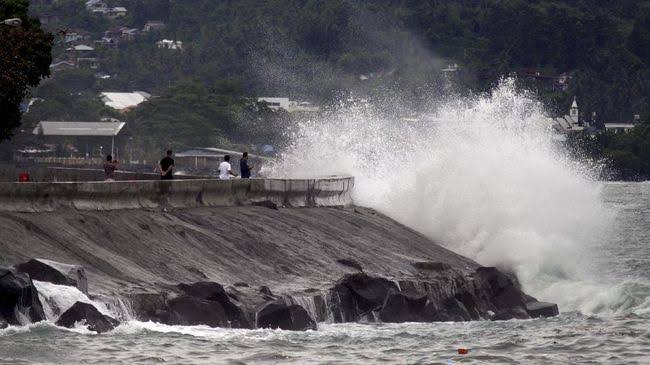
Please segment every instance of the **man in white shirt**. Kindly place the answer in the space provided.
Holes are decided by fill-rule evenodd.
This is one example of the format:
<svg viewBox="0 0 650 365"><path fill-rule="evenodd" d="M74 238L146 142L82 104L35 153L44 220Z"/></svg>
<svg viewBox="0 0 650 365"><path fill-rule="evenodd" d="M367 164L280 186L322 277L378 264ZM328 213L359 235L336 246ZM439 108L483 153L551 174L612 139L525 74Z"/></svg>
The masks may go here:
<svg viewBox="0 0 650 365"><path fill-rule="evenodd" d="M219 179L222 180L228 180L232 177L230 176L236 177L237 175L231 171L231 165L229 162L230 158L229 154L224 156L224 160L219 166Z"/></svg>

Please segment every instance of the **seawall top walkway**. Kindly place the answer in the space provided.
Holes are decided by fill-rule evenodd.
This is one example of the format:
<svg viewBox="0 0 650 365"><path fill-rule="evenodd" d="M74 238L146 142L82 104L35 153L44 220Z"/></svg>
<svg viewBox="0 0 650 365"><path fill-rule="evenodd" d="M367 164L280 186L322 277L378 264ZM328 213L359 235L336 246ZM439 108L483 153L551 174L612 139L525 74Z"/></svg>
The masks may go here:
<svg viewBox="0 0 650 365"><path fill-rule="evenodd" d="M213 179L179 179L170 181L144 180L108 182L90 181L55 182L0 182L0 211L25 212L46 212L70 209L79 210L152 209L207 207L208 206L220 207L258 205L293 207L346 206L352 204L351 191L354 184L354 178L350 176L333 176L320 178L300 179L235 179L224 181Z"/></svg>

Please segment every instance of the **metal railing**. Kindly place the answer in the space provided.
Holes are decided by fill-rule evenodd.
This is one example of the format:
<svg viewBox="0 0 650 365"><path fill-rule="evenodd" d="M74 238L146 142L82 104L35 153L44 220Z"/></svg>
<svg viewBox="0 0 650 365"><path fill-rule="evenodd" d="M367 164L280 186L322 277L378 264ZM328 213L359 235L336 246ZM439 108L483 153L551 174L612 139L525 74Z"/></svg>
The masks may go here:
<svg viewBox="0 0 650 365"><path fill-rule="evenodd" d="M13 161L20 162L31 162L39 164L54 164L68 166L76 166L99 165L103 163L103 161L101 158L65 157L29 157L15 156Z"/></svg>

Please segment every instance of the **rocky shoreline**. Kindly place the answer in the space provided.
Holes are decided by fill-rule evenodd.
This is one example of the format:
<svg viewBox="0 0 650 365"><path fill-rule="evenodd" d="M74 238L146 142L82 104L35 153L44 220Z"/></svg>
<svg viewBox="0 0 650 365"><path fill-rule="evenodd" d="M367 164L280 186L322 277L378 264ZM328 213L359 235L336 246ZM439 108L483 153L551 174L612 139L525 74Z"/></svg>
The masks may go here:
<svg viewBox="0 0 650 365"><path fill-rule="evenodd" d="M156 293L132 294L128 298L134 319L182 326L203 325L214 327L252 329L265 328L288 330L318 330L317 322L331 321L335 323L364 321L373 322L378 321L395 323L522 319L554 316L559 314L556 304L540 302L522 292L514 277L491 267L479 267L472 275L464 277L438 263L430 263L432 267L442 267L426 280L396 282L380 277L370 276L362 272L346 275L325 292L309 296L313 309L296 303L296 297L274 294L266 285L255 289L244 283L228 286L208 281L177 285L164 292ZM0 327L47 320L38 292L30 277L36 277L52 284L73 286L81 291L85 283L85 270L81 267L44 260L34 259L10 269L0 269ZM91 304L78 301L60 315L56 322L58 326L71 327L81 324L98 333L109 331L119 325L119 321L101 313Z"/></svg>
<svg viewBox="0 0 650 365"><path fill-rule="evenodd" d="M170 325L201 325L231 328L277 328L287 330L317 330L319 322L424 322L521 319L558 315L556 304L542 302L524 293L516 278L495 268L485 267L442 248L421 235L374 211L360 207L337 208L269 209L263 207L186 209L169 212L134 210L116 212L0 213L6 235L0 243L2 256L0 274L0 326L25 324L47 319L67 328L83 322L90 331L107 332L124 320L152 321ZM38 289L74 290L75 302L62 304Z"/></svg>

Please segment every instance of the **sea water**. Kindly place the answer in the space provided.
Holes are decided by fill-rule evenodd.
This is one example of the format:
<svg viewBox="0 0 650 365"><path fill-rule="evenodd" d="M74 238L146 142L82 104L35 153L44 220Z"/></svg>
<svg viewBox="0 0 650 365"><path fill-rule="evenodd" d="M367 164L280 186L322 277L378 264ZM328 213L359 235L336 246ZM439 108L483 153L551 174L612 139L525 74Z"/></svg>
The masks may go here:
<svg viewBox="0 0 650 365"><path fill-rule="evenodd" d="M601 282L584 284L588 286L598 286L600 293L587 299L580 293L577 297L591 302L589 314L580 310L584 303L575 303L573 310L560 305L561 315L554 318L496 322L373 324L319 324L318 331L296 332L276 330L253 330L219 329L202 326L184 327L129 321L111 332L98 335L81 328L63 329L46 322L0 330L0 363L201 363L205 364L222 363L403 363L477 364L486 363L569 364L592 363L617 364L650 364L650 183L611 183L604 186L603 201L605 207L616 208L617 214L610 230L593 249L593 256L598 258L594 265L600 268ZM458 348L470 349L468 355L458 355ZM575 301L567 298L567 304Z"/></svg>

